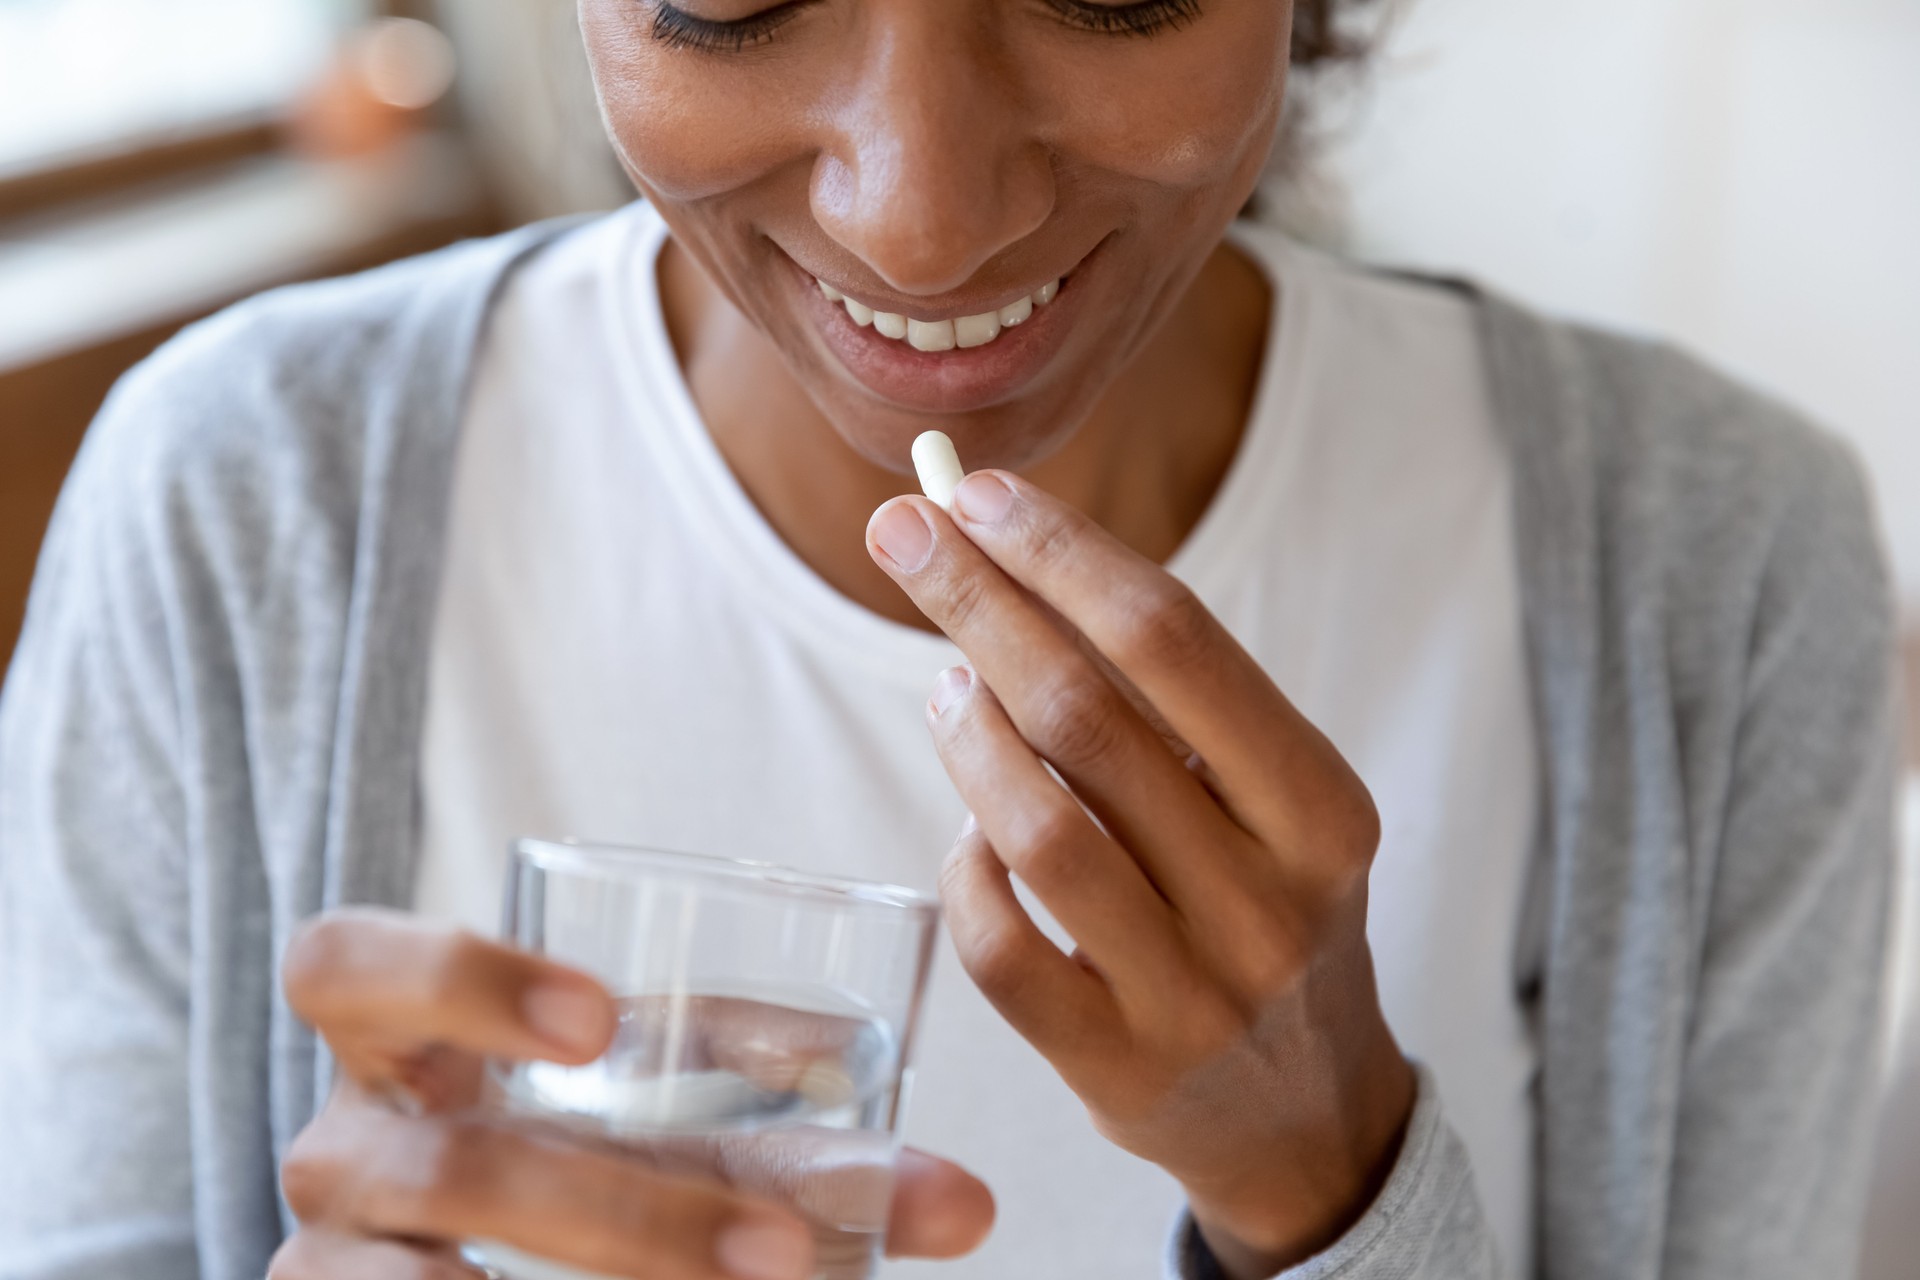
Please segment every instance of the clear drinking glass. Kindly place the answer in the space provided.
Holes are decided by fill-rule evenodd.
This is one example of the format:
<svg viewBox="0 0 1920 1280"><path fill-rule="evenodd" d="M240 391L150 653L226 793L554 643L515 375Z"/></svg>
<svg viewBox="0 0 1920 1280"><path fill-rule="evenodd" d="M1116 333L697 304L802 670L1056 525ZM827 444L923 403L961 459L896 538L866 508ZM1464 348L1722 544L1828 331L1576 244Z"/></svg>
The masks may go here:
<svg viewBox="0 0 1920 1280"><path fill-rule="evenodd" d="M610 989L622 1008L616 1037L604 1057L581 1068L534 1062L498 1062L490 1069L494 1103L517 1115L563 1125L673 1172L710 1177L786 1204L813 1225L820 1280L862 1280L871 1275L883 1244L912 1041L939 920L935 899L906 889L717 858L631 848L523 839L513 847L505 895L504 934L509 943L592 973ZM514 1280L579 1280L581 1273L483 1241L470 1249L473 1259Z"/></svg>

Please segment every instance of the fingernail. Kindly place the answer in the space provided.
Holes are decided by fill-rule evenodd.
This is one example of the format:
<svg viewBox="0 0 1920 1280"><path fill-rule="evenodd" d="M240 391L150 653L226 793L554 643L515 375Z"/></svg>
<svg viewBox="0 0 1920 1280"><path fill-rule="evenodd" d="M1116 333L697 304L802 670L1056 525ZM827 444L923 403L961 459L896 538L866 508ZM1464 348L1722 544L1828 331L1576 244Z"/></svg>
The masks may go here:
<svg viewBox="0 0 1920 1280"><path fill-rule="evenodd" d="M979 829L977 819L970 809L966 814L959 833L959 838L963 839L972 834Z"/></svg>
<svg viewBox="0 0 1920 1280"><path fill-rule="evenodd" d="M994 524L1005 516L1013 503L1015 493L1004 481L989 473L979 473L966 478L956 491L955 504L969 522L980 524Z"/></svg>
<svg viewBox="0 0 1920 1280"><path fill-rule="evenodd" d="M936 718L944 714L947 709L970 689L972 682L972 672L964 665L946 669L938 677L931 693L929 703Z"/></svg>
<svg viewBox="0 0 1920 1280"><path fill-rule="evenodd" d="M716 1256L723 1269L739 1280L806 1280L812 1265L812 1242L806 1231L797 1224L782 1220L753 1218L735 1224L722 1231L716 1243Z"/></svg>
<svg viewBox="0 0 1920 1280"><path fill-rule="evenodd" d="M922 569L930 558L933 545L933 531L916 509L909 503L899 502L885 509L878 517L873 528L873 537L876 544L901 570L912 573Z"/></svg>
<svg viewBox="0 0 1920 1280"><path fill-rule="evenodd" d="M568 985L548 983L532 987L522 997L522 1012L529 1024L539 1035L568 1052L592 1052L601 1048L606 1037L608 1012L605 1000L592 992Z"/></svg>

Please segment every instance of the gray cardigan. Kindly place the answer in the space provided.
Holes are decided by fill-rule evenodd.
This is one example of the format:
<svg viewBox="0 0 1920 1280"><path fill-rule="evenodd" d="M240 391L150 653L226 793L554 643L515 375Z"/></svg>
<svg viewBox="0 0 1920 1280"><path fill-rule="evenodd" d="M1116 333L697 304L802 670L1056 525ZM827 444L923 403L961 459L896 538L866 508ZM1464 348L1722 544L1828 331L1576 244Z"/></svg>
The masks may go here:
<svg viewBox="0 0 1920 1280"><path fill-rule="evenodd" d="M276 1192L276 1162L323 1096L327 1062L277 993L275 960L297 921L333 904L409 902L426 653L464 390L489 304L512 265L560 231L546 226L252 301L188 331L122 381L92 429L58 508L0 711L0 1276L33 1280L258 1280L289 1224ZM1549 322L1473 291L1497 413L1515 462L1521 572L1548 795L1517 985L1536 1013L1539 1042L1538 1259L1552 1280L1840 1277L1849 1273L1864 1198L1896 758L1891 594L1857 467L1835 441L1668 349ZM1464 1155L1428 1078L1398 1165L1377 1205L1339 1244L1296 1274L1353 1280L1498 1274ZM1184 1238L1172 1266L1196 1277L1211 1263Z"/></svg>

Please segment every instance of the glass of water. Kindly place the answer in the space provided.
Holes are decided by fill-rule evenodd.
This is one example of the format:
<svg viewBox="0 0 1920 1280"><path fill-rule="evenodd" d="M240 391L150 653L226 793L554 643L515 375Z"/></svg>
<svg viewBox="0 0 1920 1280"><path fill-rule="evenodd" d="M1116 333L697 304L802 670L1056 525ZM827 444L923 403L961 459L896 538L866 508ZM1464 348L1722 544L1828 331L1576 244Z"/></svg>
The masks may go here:
<svg viewBox="0 0 1920 1280"><path fill-rule="evenodd" d="M667 1171L707 1177L787 1205L813 1226L820 1280L866 1280L884 1244L908 1059L939 922L935 898L897 887L815 875L764 864L633 848L523 839L513 846L504 905L505 941L593 974L613 992L621 1012L612 1047L597 1061L577 1068L537 1062L498 1062L491 1069L491 1094L508 1112L612 1144ZM472 1259L513 1280L583 1280L579 1272L483 1241L470 1248Z"/></svg>

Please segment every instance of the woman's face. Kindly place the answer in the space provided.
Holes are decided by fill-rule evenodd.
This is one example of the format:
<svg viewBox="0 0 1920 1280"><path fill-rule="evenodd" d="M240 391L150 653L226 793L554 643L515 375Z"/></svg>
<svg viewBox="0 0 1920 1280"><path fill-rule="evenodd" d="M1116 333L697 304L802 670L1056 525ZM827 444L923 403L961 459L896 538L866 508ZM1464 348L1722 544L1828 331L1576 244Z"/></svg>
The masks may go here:
<svg viewBox="0 0 1920 1280"><path fill-rule="evenodd" d="M615 143L628 170L711 280L774 343L797 380L852 448L879 465L902 470L912 437L934 425L954 435L970 465L1025 466L1063 443L1176 304L1259 178L1282 110L1292 9L1290 0L674 0L581 0L588 51ZM914 321L905 340L884 336L888 316L863 326L864 308ZM857 306L831 302L815 282L827 283Z"/></svg>

